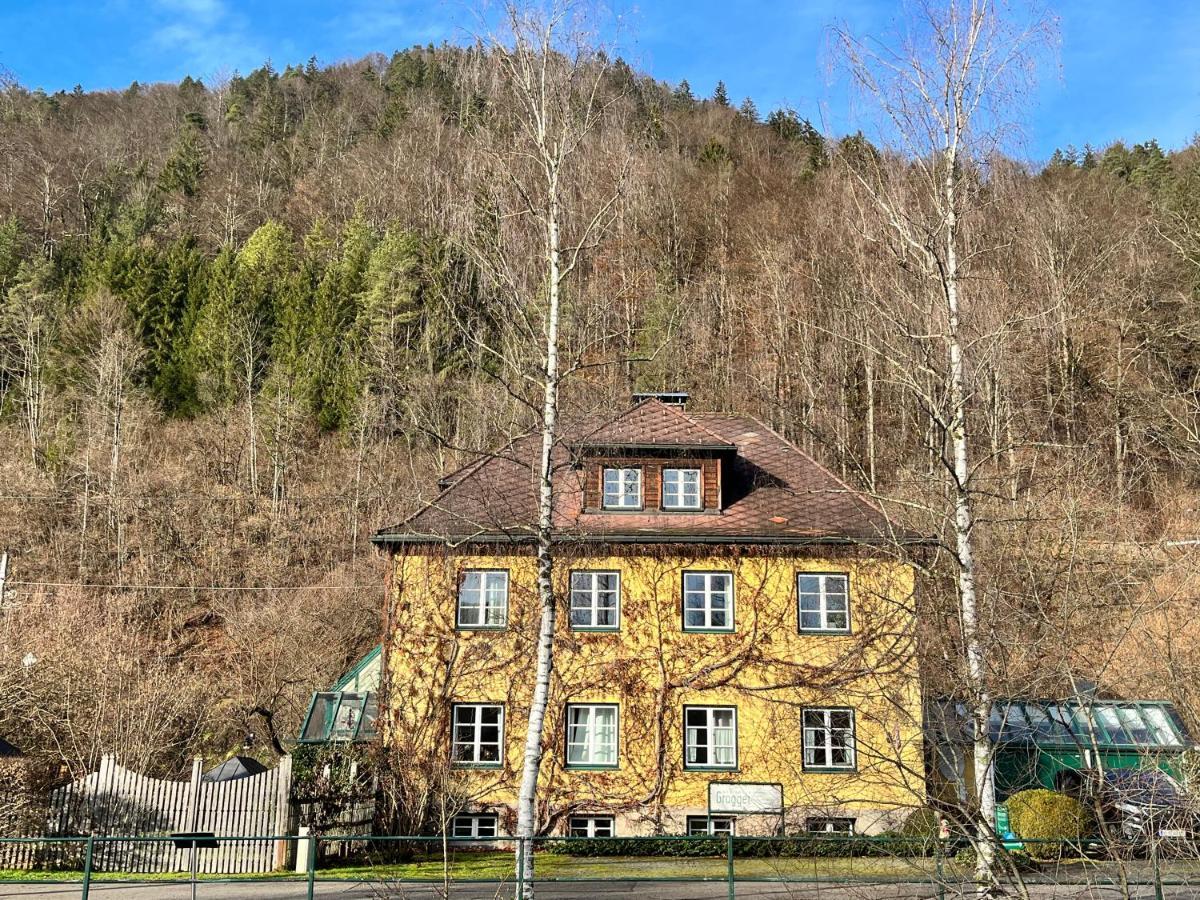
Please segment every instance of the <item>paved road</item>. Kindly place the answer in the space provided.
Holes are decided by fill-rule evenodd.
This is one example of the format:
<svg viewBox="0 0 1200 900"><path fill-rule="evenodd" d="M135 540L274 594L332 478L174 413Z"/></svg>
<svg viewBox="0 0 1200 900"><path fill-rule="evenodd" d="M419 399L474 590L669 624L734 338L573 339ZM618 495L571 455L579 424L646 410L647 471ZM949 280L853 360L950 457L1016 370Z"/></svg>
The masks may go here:
<svg viewBox="0 0 1200 900"><path fill-rule="evenodd" d="M589 898L637 898L641 900L727 900L727 886L721 882L674 883L617 881L591 881L587 882L540 884L537 891L538 900L585 900ZM737 900L937 900L937 890L929 884L830 884L739 883L736 888ZM324 900L440 900L440 889L429 885L395 885L351 883L318 883L314 894ZM262 882L248 883L201 882L197 888L197 900L305 900L307 887L301 882ZM91 885L92 900L189 900L189 884L116 884L99 882ZM1117 900L1120 896L1118 889L1081 885L1031 885L1031 896L1037 900ZM28 898L32 900L75 900L80 897L80 885L23 884L0 884L0 898ZM478 884L452 886L450 900L498 900L512 897L511 885ZM1165 886L1164 897L1174 900L1197 897L1197 886ZM948 886L944 894L947 900L973 897L972 887ZM1144 887L1133 891L1132 900L1154 900L1153 887Z"/></svg>

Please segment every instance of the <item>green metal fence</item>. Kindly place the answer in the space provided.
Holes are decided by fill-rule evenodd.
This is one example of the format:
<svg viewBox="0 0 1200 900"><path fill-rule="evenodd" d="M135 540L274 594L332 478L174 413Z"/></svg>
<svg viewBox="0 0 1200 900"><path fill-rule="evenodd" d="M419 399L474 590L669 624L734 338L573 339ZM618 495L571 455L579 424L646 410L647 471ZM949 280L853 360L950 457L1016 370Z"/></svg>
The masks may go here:
<svg viewBox="0 0 1200 900"><path fill-rule="evenodd" d="M973 884L973 863L966 841L947 842L904 838L851 836L587 838L541 837L533 839L346 835L219 837L208 839L220 845L244 841L272 841L287 866L270 873L216 875L200 874L202 855L217 850L182 847L185 868L176 873L150 875L110 869L104 862L121 856L107 851L117 844L168 844L179 851L181 837L102 835L60 838L0 838L0 849L12 844L28 845L31 869L0 871L0 887L17 884L58 885L59 898L74 890L84 900L98 883L190 884L193 896L224 897L213 885L242 883L275 884L264 896L312 898L324 883L372 885L372 896L432 896L448 886L488 885L488 896L521 896L524 886L516 859L532 853L538 896L554 897L554 884L629 882L695 886L681 893L659 888L661 897L752 897L759 891L753 886L775 884L858 886L867 898L873 885L894 892L897 885L913 885L923 897L958 896ZM1168 855L1157 843L1118 859L1097 843L1026 842L1023 850L1012 854L998 847L1003 881L1102 889L1139 887L1143 896L1193 896L1200 893L1200 850L1189 844L1173 844Z"/></svg>

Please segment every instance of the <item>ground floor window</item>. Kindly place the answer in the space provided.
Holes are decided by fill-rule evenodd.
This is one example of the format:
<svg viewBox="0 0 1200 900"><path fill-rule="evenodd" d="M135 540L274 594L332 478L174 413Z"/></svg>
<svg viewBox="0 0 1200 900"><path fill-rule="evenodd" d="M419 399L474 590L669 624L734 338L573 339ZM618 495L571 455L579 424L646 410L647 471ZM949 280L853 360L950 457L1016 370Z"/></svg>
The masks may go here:
<svg viewBox="0 0 1200 900"><path fill-rule="evenodd" d="M853 710L845 708L809 708L802 711L803 768L851 770L855 768L855 734Z"/></svg>
<svg viewBox="0 0 1200 900"><path fill-rule="evenodd" d="M493 838L497 836L498 830L497 814L487 813L485 814L463 814L454 817L451 824L451 833L454 838Z"/></svg>
<svg viewBox="0 0 1200 900"><path fill-rule="evenodd" d="M456 765L499 766L502 761L503 733L503 706L499 704L454 704L452 711L452 760Z"/></svg>
<svg viewBox="0 0 1200 900"><path fill-rule="evenodd" d="M568 836L573 837L596 838L610 838L615 836L615 821L613 816L605 815L584 815L568 817Z"/></svg>
<svg viewBox="0 0 1200 900"><path fill-rule="evenodd" d="M610 704L567 704L567 753L566 762L569 767L615 767L617 763L617 730L618 706Z"/></svg>
<svg viewBox="0 0 1200 900"><path fill-rule="evenodd" d="M684 707L685 731L685 768L737 768L736 707Z"/></svg>
<svg viewBox="0 0 1200 900"><path fill-rule="evenodd" d="M735 834L735 818L728 816L688 816L686 820L686 828L688 836L722 836Z"/></svg>
<svg viewBox="0 0 1200 900"><path fill-rule="evenodd" d="M855 819L847 817L818 817L806 819L806 830L812 833L847 835L855 835Z"/></svg>

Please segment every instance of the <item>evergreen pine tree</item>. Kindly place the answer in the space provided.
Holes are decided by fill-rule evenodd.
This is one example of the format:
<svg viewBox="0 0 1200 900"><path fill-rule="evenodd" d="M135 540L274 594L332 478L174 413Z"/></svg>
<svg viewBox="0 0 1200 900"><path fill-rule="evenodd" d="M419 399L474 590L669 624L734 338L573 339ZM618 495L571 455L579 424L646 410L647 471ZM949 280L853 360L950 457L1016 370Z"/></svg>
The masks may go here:
<svg viewBox="0 0 1200 900"><path fill-rule="evenodd" d="M245 314L264 335L269 337L274 329L274 300L276 293L294 271L294 253L291 233L285 226L272 220L258 227L247 240L238 255L238 267L242 293L241 301L245 306Z"/></svg>
<svg viewBox="0 0 1200 900"><path fill-rule="evenodd" d="M751 97L746 97L741 104L739 108L739 113L743 118L752 123L757 123L759 120L759 113L755 104Z"/></svg>
<svg viewBox="0 0 1200 900"><path fill-rule="evenodd" d="M200 128L190 120L182 127L176 140L174 149L159 176L158 185L160 190L169 193L178 191L186 197L194 196L199 186L204 166L203 152L200 143Z"/></svg>
<svg viewBox="0 0 1200 900"><path fill-rule="evenodd" d="M200 308L194 311L195 324L187 338L187 363L193 384L197 406L219 406L246 397L248 384L252 393L268 368L270 346L273 342L279 295L295 274L290 231L277 222L269 221L256 229L237 253L228 247L223 248L212 264Z"/></svg>
<svg viewBox="0 0 1200 900"><path fill-rule="evenodd" d="M241 393L242 385L238 362L239 354L237 331L240 316L244 308L238 301L239 282L237 257L233 249L227 246L220 251L210 266L201 305L195 314L195 323L188 334L186 357L197 404L203 407L214 407L230 403Z"/></svg>
<svg viewBox="0 0 1200 900"><path fill-rule="evenodd" d="M355 325L356 376L370 382L370 387L379 392L393 394L408 362L420 316L421 266L421 241L414 233L390 228L373 250L357 305L358 315Z"/></svg>
<svg viewBox="0 0 1200 900"><path fill-rule="evenodd" d="M790 141L798 139L802 131L800 119L793 110L785 108L775 109L768 117L766 123L780 138L786 141Z"/></svg>
<svg viewBox="0 0 1200 900"><path fill-rule="evenodd" d="M712 99L716 105L727 108L731 106L726 86L723 80L719 80L716 85Z"/></svg>
<svg viewBox="0 0 1200 900"><path fill-rule="evenodd" d="M182 238L174 243L168 251L163 269L158 301L159 315L153 342L149 348L154 371L149 383L155 397L164 410L174 415L186 415L195 412L197 407L195 375L188 349L205 298L204 261L191 238Z"/></svg>
<svg viewBox="0 0 1200 900"><path fill-rule="evenodd" d="M312 330L309 352L307 394L308 403L319 424L326 429L337 429L346 416L353 397L349 395L354 376L349 370L353 365L354 354L351 348L351 327L357 318L357 303L363 291L364 281L376 240L374 230L360 217L356 216L345 227L342 237L342 252L336 263L328 268L318 284L312 310Z"/></svg>

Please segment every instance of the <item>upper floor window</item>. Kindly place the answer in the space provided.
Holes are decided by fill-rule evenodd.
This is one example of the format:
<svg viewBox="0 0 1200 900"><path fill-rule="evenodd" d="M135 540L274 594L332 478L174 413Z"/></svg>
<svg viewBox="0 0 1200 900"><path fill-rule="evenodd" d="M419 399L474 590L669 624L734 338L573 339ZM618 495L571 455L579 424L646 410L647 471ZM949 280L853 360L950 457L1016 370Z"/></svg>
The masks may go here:
<svg viewBox="0 0 1200 900"><path fill-rule="evenodd" d="M504 719L504 707L500 704L464 704L452 706L452 744L451 759L456 764L470 766L500 766L502 762Z"/></svg>
<svg viewBox="0 0 1200 900"><path fill-rule="evenodd" d="M728 573L714 572L685 572L683 576L683 626L685 631L734 631L734 605L732 575Z"/></svg>
<svg viewBox="0 0 1200 900"><path fill-rule="evenodd" d="M600 572L578 571L571 573L570 588L570 626L574 629L592 629L615 630L619 627L619 607L620 577L618 572Z"/></svg>
<svg viewBox="0 0 1200 900"><path fill-rule="evenodd" d="M850 631L848 596L848 576L844 574L799 573L797 577L799 604L799 626L801 632L846 632Z"/></svg>
<svg viewBox="0 0 1200 900"><path fill-rule="evenodd" d="M855 769L855 734L853 710L842 708L811 708L802 710L803 768L830 769Z"/></svg>
<svg viewBox="0 0 1200 900"><path fill-rule="evenodd" d="M640 468L604 468L603 473L603 507L607 509L638 509L642 507L642 472Z"/></svg>
<svg viewBox="0 0 1200 900"><path fill-rule="evenodd" d="M684 707L685 729L685 768L737 769L736 707Z"/></svg>
<svg viewBox="0 0 1200 900"><path fill-rule="evenodd" d="M566 762L568 767L615 767L617 763L617 727L618 707L611 704L568 704L567 709L567 751Z"/></svg>
<svg viewBox="0 0 1200 900"><path fill-rule="evenodd" d="M460 628L502 628L506 626L508 605L508 572L491 570L464 571L459 587L457 623Z"/></svg>
<svg viewBox="0 0 1200 900"><path fill-rule="evenodd" d="M702 508L702 483L701 470L692 468L664 468L662 472L662 508L668 510L698 510Z"/></svg>

